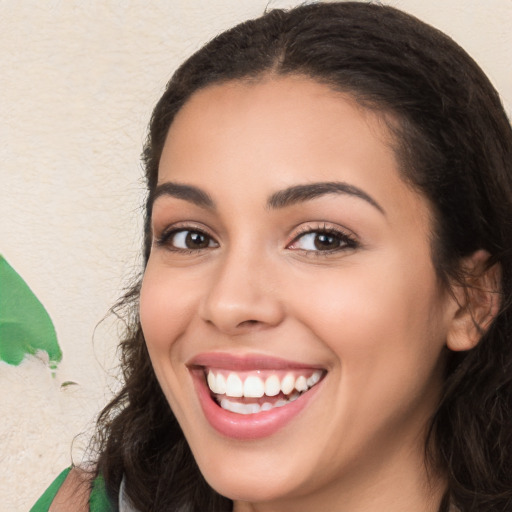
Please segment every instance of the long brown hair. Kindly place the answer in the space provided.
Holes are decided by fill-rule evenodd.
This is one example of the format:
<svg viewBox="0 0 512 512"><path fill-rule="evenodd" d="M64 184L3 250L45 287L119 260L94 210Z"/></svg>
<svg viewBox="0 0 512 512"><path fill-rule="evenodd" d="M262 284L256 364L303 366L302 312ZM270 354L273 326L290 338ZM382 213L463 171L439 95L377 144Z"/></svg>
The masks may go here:
<svg viewBox="0 0 512 512"><path fill-rule="evenodd" d="M151 249L150 224L153 192L157 181L159 161L165 138L175 115L193 93L212 84L233 80L253 79L266 74L305 76L350 94L365 107L377 112L390 113L398 120L394 133L403 178L430 200L436 221L431 250L438 275L444 284L464 278L460 274L460 260L481 248L491 254L490 265L497 263L501 266L501 308L497 317L474 350L450 355L442 399L432 419L428 458L446 475L448 490L444 505L450 500L462 511L512 511L512 131L495 89L474 61L447 36L401 11L386 6L353 2L306 5L287 11L276 10L224 32L193 55L175 72L153 113L143 155L148 189L144 252L146 262ZM119 346L125 386L100 415L96 439L99 451L97 471L102 473L110 493L116 496L123 475L129 496L138 510L231 511L232 503L209 487L200 473L181 430L159 386L150 363L138 317L139 282L114 309L127 320L127 334Z"/></svg>

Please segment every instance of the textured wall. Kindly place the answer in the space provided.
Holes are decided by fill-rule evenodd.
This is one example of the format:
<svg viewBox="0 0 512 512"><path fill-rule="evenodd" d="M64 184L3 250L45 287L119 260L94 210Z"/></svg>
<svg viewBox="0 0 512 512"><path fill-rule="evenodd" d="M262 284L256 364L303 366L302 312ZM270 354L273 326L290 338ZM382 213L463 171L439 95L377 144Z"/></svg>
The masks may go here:
<svg viewBox="0 0 512 512"><path fill-rule="evenodd" d="M25 511L62 467L69 465L73 436L88 429L114 381L106 377L114 362L116 327L110 320L95 327L140 265L140 207L143 197L139 156L149 114L173 68L210 37L238 21L262 13L268 0L69 0L0 0L0 180L0 252L27 282L52 316L64 357L54 378L41 360L32 357L17 367L0 362L0 511ZM512 0L396 0L386 2L404 9L448 32L474 56L495 83L510 112L512 103ZM87 435L75 442L77 460ZM270 5L289 6L299 1L274 1ZM62 386L68 380L78 384Z"/></svg>

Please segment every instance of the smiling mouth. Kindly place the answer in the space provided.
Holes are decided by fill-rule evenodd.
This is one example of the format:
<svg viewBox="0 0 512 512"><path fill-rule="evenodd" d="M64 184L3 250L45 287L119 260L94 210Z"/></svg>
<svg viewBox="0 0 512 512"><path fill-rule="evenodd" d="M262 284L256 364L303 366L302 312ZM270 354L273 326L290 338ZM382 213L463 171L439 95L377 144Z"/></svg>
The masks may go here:
<svg viewBox="0 0 512 512"><path fill-rule="evenodd" d="M224 410L241 415L251 415L256 414L285 406L293 402L306 393L324 378L326 371L317 369L277 370L259 370L238 372L230 370L211 368L203 368L204 376L213 400Z"/></svg>

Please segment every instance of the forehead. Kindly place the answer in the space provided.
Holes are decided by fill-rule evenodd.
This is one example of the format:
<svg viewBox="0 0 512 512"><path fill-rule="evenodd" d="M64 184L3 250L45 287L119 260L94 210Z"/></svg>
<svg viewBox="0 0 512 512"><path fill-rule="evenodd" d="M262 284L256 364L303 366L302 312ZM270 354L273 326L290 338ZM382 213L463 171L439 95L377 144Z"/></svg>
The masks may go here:
<svg viewBox="0 0 512 512"><path fill-rule="evenodd" d="M395 154L391 148L391 137L382 116L362 107L349 95L334 91L329 87L307 78L296 76L275 78L268 77L257 81L234 81L208 87L195 93L177 114L169 130L160 165L160 182L168 164L172 162L172 171L177 172L181 163L186 162L188 166L206 156L211 167L217 160L223 168L239 155L233 149L243 146L246 152L244 167L253 168L262 163L264 153L274 160L272 167L281 174L286 170L285 160L304 164L312 160L316 162L309 171L322 172L343 152L345 160L365 155L379 160L383 157L396 168Z"/></svg>
<svg viewBox="0 0 512 512"><path fill-rule="evenodd" d="M194 132L197 137L206 133L200 128L204 127L210 136L222 129L227 129L235 123L235 130L241 136L247 134L252 129L262 135L276 135L282 143L290 140L292 136L297 140L306 136L310 138L314 131L323 139L330 134L334 137L342 127L339 122L341 117L349 117L352 126L369 130L386 145L392 143L393 139L387 125L387 119L393 119L391 115L364 108L350 93L337 91L327 85L300 75L288 76L265 76L252 80L235 80L209 86L194 93L177 113L169 130L168 137L175 136L176 132L185 125L196 124ZM217 129L212 133L209 121L217 124ZM306 124L309 128L308 133L305 132ZM278 131L282 128L286 128L286 132ZM349 133L341 133L346 138Z"/></svg>
<svg viewBox="0 0 512 512"><path fill-rule="evenodd" d="M399 200L392 207L404 208L403 199L414 204L425 201L402 180L387 121L383 114L374 112L361 106L348 94L335 91L326 85L301 76L268 77L255 81L234 81L208 87L195 93L177 114L170 128L160 162L158 182L175 181L209 187L213 193L227 192L232 195L267 186L266 194L287 186L318 181L346 181L365 190L370 194Z"/></svg>

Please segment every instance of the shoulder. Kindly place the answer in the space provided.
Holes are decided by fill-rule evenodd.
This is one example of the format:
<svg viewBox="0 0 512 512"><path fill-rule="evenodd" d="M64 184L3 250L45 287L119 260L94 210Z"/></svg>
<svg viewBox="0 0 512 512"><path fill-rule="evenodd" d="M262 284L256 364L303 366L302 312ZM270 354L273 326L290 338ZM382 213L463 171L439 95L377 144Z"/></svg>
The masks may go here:
<svg viewBox="0 0 512 512"><path fill-rule="evenodd" d="M91 473L75 467L70 470L66 478L59 489L49 509L49 512L89 512L89 501L92 479Z"/></svg>
<svg viewBox="0 0 512 512"><path fill-rule="evenodd" d="M37 502L32 508L30 512L89 512L90 510L94 512L101 512L110 510L110 508L90 508L95 494L95 501L98 502L98 494L105 494L104 489L103 481L101 477L94 479L93 473L76 467L71 467L62 472L48 488ZM97 480L101 480L98 485Z"/></svg>

